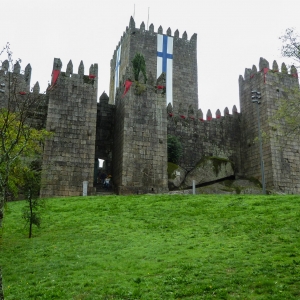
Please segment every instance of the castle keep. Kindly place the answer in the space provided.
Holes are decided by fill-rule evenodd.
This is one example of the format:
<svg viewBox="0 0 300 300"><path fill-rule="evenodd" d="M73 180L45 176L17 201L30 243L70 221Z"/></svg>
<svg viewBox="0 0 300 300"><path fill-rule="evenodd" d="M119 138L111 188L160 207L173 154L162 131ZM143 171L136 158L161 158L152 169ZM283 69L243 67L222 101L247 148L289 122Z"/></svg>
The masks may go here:
<svg viewBox="0 0 300 300"><path fill-rule="evenodd" d="M103 159L106 173L112 175L114 191L119 194L138 193L162 193L168 191L168 174L167 135L176 136L182 145L183 153L178 162L185 175L191 174L203 159L211 157L218 158L231 163L233 170L228 176L239 178L253 178L261 180L259 147L255 140L258 134L256 106L251 102L251 90L257 90L261 92L260 116L261 128L267 138L263 139L263 156L267 189L273 189L288 193L300 193L299 136L287 137L276 129L276 120L271 119L278 107L278 99L284 97L287 101L294 96L288 91L299 88L297 71L293 67L289 73L283 63L280 71L275 61L271 69L268 62L261 57L258 68L246 69L244 76L239 76L240 102L241 113L238 113L235 106L230 110L226 107L222 113L218 109L214 116L209 109L205 117L198 107L197 57L197 37L194 33L189 40L185 31L180 37L177 29L173 36L170 27L164 32L160 26L156 32L152 23L146 31L144 22L137 28L132 17L115 50L111 61L110 86L109 96L103 92L97 104L98 66L94 63L85 76L83 63L81 62L77 73L73 72L73 66L71 60L64 70L60 59L54 58L51 84L45 95L39 94L38 83L32 90L43 104L35 126L49 130L55 134L45 144L43 159L42 187L41 192L42 197L82 195L82 181L88 181L88 194L94 194L98 167L98 159ZM147 82L140 73L139 80L135 80L131 62L138 52L145 57ZM8 74L4 62L0 71L0 83L5 87L0 94L0 107L6 106L8 87ZM16 66L14 70L20 81L20 89L29 92L31 67L27 66L24 74L20 74L20 67Z"/></svg>

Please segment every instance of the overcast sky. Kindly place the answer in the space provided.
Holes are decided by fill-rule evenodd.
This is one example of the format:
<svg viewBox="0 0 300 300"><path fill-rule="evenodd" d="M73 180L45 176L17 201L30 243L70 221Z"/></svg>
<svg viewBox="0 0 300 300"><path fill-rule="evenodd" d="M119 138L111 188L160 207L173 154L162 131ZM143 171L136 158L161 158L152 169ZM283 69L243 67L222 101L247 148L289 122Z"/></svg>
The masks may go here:
<svg viewBox="0 0 300 300"><path fill-rule="evenodd" d="M0 47L10 42L14 58L22 58L22 70L29 62L32 67L31 86L38 80L43 93L51 77L53 58L58 56L62 60L64 72L69 60L72 59L75 73L77 73L80 60L84 61L86 75L91 63L99 63L99 81L98 85L99 95L104 91L109 92L110 60L123 32L129 24L130 16L134 16L138 28L143 20L147 27L149 7L149 25L153 23L155 32L161 24L164 34L170 26L173 35L177 28L181 36L185 30L189 39L193 33L197 33L199 102L199 106L205 115L209 108L214 113L219 108L222 114L226 105L230 111L235 104L239 112L238 85L238 76L244 74L244 68L251 68L254 63L258 67L259 58L264 56L271 64L275 58L280 66L283 61L289 63L287 59L282 58L280 53L281 43L279 39L287 27L294 27L300 33L300 0L185 0L181 1L175 0L113 0L49 0L5 0L1 3L0 30Z"/></svg>

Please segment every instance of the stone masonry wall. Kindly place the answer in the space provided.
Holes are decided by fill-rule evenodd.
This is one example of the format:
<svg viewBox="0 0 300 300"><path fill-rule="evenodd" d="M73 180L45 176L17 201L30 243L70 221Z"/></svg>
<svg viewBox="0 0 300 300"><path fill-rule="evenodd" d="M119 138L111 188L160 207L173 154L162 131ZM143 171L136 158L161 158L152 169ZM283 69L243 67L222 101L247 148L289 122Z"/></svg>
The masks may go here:
<svg viewBox="0 0 300 300"><path fill-rule="evenodd" d="M73 69L72 62L70 61L65 72L61 72L61 63L60 59L54 59L54 66L53 70L59 70L59 77L55 83L52 78L52 84L49 90L49 98L48 115L46 129L54 133L53 137L46 142L43 158L43 167L41 197L60 196L75 196L82 195L83 185L83 181L88 181L89 187L89 194L93 193L93 186L96 130L97 106L97 77L98 69L96 64L91 66L89 75L84 75L84 67L82 61L79 67L78 74L73 74Z"/></svg>
<svg viewBox="0 0 300 300"><path fill-rule="evenodd" d="M133 83L127 94L123 98L122 94L125 89L120 89L117 95L116 110L114 148L113 162L114 166L113 180L119 194L136 193L154 193L165 192L168 190L167 185L167 122L165 104L165 96L154 92L154 88L147 86L147 91L143 92L139 95L135 94L136 83Z"/></svg>
<svg viewBox="0 0 300 300"><path fill-rule="evenodd" d="M205 156L211 156L227 158L234 162L236 173L240 173L241 166L240 155L240 144L241 126L240 128L241 121L240 116L234 108L232 116L229 114L227 109L224 116L217 115L217 118L213 118L208 120L203 120L202 116L196 114L192 115L182 114L180 115L175 112L169 113L168 118L168 135L172 135L178 137L182 145L183 151L182 155L178 163L181 167L188 171L195 167L198 162Z"/></svg>
<svg viewBox="0 0 300 300"><path fill-rule="evenodd" d="M259 147L257 139L258 133L257 104L252 102L251 97L251 91L254 90L261 92L261 103L259 106L261 130L263 137L263 158L264 164L266 185L268 189L275 189L290 193L300 193L300 185L299 178L300 174L299 153L300 147L299 138L296 134L288 137L281 132L277 127L279 120L274 120L273 116L279 107L279 99L285 96L287 101L292 97L292 90L299 90L298 78L294 70L288 75L285 63L281 66L281 73L275 60L271 70L269 64L266 60L261 58L258 71L255 65L250 69L245 69L244 79L241 75L239 79L240 91L240 101L242 116L242 139L241 144L243 147L242 151L243 171L248 177L254 177L261 180L261 173Z"/></svg>
<svg viewBox="0 0 300 300"><path fill-rule="evenodd" d="M185 31L180 39L178 30L176 30L174 34L173 45L173 105L176 109L180 103L184 101L187 106L191 105L194 109L198 109L198 89L197 66L197 36L195 33L188 41L186 32ZM163 30L161 26L159 27L157 32L154 32L154 27L152 23L146 31L144 21L140 26L140 28L136 28L133 18L131 18L129 28L127 27L114 53L111 63L110 97L110 103L114 103L114 86L117 49L121 44L121 47L120 82L125 74L126 67L131 67L131 63L136 53L140 53L144 56L146 63L146 67L147 73L151 73L154 79L156 78L157 68L157 34L163 34ZM172 36L171 28L168 28L165 35Z"/></svg>

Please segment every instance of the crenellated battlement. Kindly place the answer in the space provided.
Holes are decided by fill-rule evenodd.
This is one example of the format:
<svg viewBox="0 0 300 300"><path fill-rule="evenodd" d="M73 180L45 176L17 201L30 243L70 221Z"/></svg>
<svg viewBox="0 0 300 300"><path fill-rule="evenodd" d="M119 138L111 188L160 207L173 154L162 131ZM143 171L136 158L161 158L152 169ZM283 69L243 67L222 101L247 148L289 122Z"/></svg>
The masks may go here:
<svg viewBox="0 0 300 300"><path fill-rule="evenodd" d="M164 34L163 29L161 25L158 27L157 32L155 32L153 23L152 22L149 26L149 30L145 29L145 23L143 22L141 23L139 28L137 28L134 20L132 16L130 19L129 25L123 33L123 34L120 38L120 40L116 46L113 56L112 61L116 61L117 50L127 37L129 35L134 35L138 33L140 33L146 35L148 34L154 36L158 34ZM179 30L177 29L176 29L173 36L177 42L181 40L187 43L194 44L196 44L197 40L197 34L195 33L191 36L190 40L188 40L188 36L186 31L185 30L180 38ZM170 27L166 30L165 34L168 36L172 36L172 31Z"/></svg>
<svg viewBox="0 0 300 300"><path fill-rule="evenodd" d="M30 85L31 75L32 69L30 64L27 65L24 71L21 71L21 66L18 61L13 65L12 72L9 68L9 64L8 60L2 61L2 65L0 69L0 93L4 94L8 92L9 81L11 82L13 81L17 83L18 94L20 92L24 94L25 93L29 93L30 91Z"/></svg>
<svg viewBox="0 0 300 300"><path fill-rule="evenodd" d="M272 68L270 68L269 63L266 59L262 58L260 58L259 65L259 70L254 64L251 69L249 68L245 68L244 76L240 75L239 78L239 83L241 84L245 81L254 79L257 75L263 76L264 80L264 83L266 83L266 78L268 73L271 74L278 74L285 75L298 79L298 74L297 69L293 65L291 66L289 72L288 70L285 63L282 63L280 71L277 63L276 60L273 61Z"/></svg>
<svg viewBox="0 0 300 300"><path fill-rule="evenodd" d="M178 109L173 109L172 105L170 103L167 107L167 113L170 118L173 118L177 120L182 120L185 122L209 122L213 120L218 120L226 117L231 115L234 116L238 116L239 114L235 105L234 105L232 109L232 113L230 114L228 107L225 108L223 112L223 116L222 117L221 112L218 108L215 113L215 117L213 117L213 116L210 109L209 108L206 114L206 119L204 119L202 110L200 109L196 110L191 106L187 107L183 104L185 103L180 103Z"/></svg>
<svg viewBox="0 0 300 300"><path fill-rule="evenodd" d="M27 118L27 124L33 127L38 128L45 128L47 114L48 96L45 94L40 94L40 87L37 81L31 89L30 85L31 73L32 69L30 64L27 65L24 71L21 70L21 66L18 61L10 68L8 60L4 60L0 69L0 108L6 108L10 107L10 103L15 101L20 102L25 101L28 105L28 114L31 116Z"/></svg>
<svg viewBox="0 0 300 300"><path fill-rule="evenodd" d="M57 84L60 84L68 82L70 84L85 85L85 84L93 86L93 88L97 90L98 74L98 64L93 64L90 66L88 75L84 75L84 65L82 60L78 67L78 73L73 73L73 64L71 59L68 63L65 72L61 71L62 69L62 63L60 58L54 58L52 74L51 84L48 88L48 92L49 91L53 90Z"/></svg>
<svg viewBox="0 0 300 300"><path fill-rule="evenodd" d="M133 17L130 18L129 27L126 27L126 33L130 32L131 34L133 33L135 34L137 30L140 30L142 32L148 32L151 34L164 34L163 31L161 24L158 28L157 32L154 31L154 27L153 23L151 23L148 30L145 29L145 23L143 22L141 23L139 28L136 27ZM197 35L195 32L192 36L190 40L188 40L187 34L185 30L184 33L182 35L181 39L185 41L193 42L197 40ZM172 31L170 27L166 30L166 32L165 34L169 36L172 36ZM175 38L180 39L178 29L176 29L174 35ZM121 41L122 43L122 39L121 37Z"/></svg>

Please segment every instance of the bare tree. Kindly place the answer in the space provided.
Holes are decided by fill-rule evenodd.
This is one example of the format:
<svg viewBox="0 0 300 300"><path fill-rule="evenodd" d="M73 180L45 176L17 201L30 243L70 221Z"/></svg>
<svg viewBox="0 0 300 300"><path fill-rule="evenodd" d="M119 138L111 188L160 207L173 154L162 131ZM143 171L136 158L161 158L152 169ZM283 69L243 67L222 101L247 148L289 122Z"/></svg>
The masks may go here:
<svg viewBox="0 0 300 300"><path fill-rule="evenodd" d="M300 94L299 85L291 89L285 90L277 90L278 96L278 109L273 118L276 125L276 129L282 131L285 136L294 135L300 135ZM300 66L300 37L296 31L292 28L287 28L284 35L280 37L282 44L281 52L282 56L291 59L294 64L290 66L291 70L291 76L298 78L297 70Z"/></svg>
<svg viewBox="0 0 300 300"><path fill-rule="evenodd" d="M2 78L6 79L3 84L2 95L0 99L0 216L3 216L3 211L4 205L10 194L16 192L18 178L16 168L20 167L20 162L31 159L42 151L42 144L47 135L47 130L34 128L33 123L39 110L40 100L38 93L30 93L29 88L26 88L22 74L19 74L20 64L18 59L13 66L12 53L9 48L9 43L2 51L6 50L9 59L2 63Z"/></svg>
<svg viewBox="0 0 300 300"><path fill-rule="evenodd" d="M283 57L287 57L292 59L296 64L297 69L300 65L299 66L300 60L300 37L296 31L292 28L288 28L287 30L286 28L285 34L278 39L282 39L282 45L281 52Z"/></svg>
<svg viewBox="0 0 300 300"><path fill-rule="evenodd" d="M29 86L30 77L26 78L27 74L20 73L20 59L13 61L9 43L0 52L0 57L7 54L7 60L1 61L0 72L0 168L0 229L2 226L5 205L8 199L17 193L24 183L24 177L22 177L24 168L28 168L29 164L39 156L43 149L43 143L45 139L49 134L46 130L38 127L36 122L40 109L42 103L37 82L31 93ZM0 300L4 299L1 281L0 282ZM0 267L0 279L2 273Z"/></svg>

